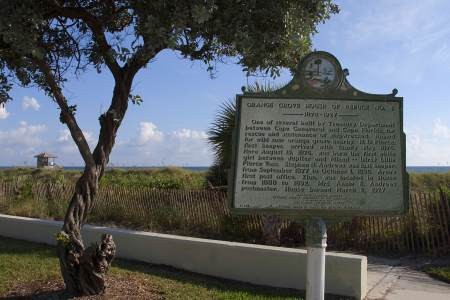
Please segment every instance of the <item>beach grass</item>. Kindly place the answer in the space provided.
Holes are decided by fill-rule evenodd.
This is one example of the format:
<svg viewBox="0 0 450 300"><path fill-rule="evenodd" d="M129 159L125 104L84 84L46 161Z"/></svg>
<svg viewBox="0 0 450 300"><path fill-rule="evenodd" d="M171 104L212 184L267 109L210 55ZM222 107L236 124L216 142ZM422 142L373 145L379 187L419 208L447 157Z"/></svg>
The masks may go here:
<svg viewBox="0 0 450 300"><path fill-rule="evenodd" d="M165 167L163 168L148 168L128 169L112 168L107 170L100 182L101 185L106 186L111 185L129 187L147 187L161 189L201 189L206 187L206 172L193 171L177 167ZM39 183L66 184L75 183L82 173L80 170L52 169L20 168L0 169L0 180L5 182L18 181L24 186Z"/></svg>

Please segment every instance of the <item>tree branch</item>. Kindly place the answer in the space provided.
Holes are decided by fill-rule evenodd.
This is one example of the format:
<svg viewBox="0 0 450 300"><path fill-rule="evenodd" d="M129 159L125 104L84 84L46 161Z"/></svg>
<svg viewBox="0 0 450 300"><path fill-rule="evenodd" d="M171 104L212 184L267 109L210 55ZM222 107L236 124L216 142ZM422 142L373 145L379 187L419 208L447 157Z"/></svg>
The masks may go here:
<svg viewBox="0 0 450 300"><path fill-rule="evenodd" d="M72 41L76 50L74 56L75 56L77 61L77 65L75 70L75 74L80 68L81 60L82 54L81 56L81 51L77 40L71 35L68 29L70 26L66 26L63 20L62 21L60 17L58 17L56 18L58 22L63 29L63 30L66 34ZM74 23L75 24L77 21L74 22Z"/></svg>
<svg viewBox="0 0 450 300"><path fill-rule="evenodd" d="M134 78L137 72L142 68L163 49L163 47L157 48L153 48L147 45L144 40L144 45L141 46L130 59L124 67L124 73L126 78Z"/></svg>
<svg viewBox="0 0 450 300"><path fill-rule="evenodd" d="M94 163L100 168L101 173L108 162L110 153L115 142L115 136L127 109L128 105L128 98L133 79L139 70L145 66L157 53L163 49L162 46L158 48L154 48L144 41L144 45L139 48L123 67L118 64L113 54L112 49L105 36L103 23L105 19L100 19L93 15L87 10L81 7L65 7L56 1L50 0L55 10L49 14L53 17L62 17L81 20L88 26L92 33L93 39L99 48L99 51L115 80L115 86L112 100L109 108L107 112L100 116L100 132L98 142L92 154Z"/></svg>
<svg viewBox="0 0 450 300"><path fill-rule="evenodd" d="M87 166L93 167L95 165L95 161L88 144L82 131L79 127L73 114L70 110L66 100L52 73L50 66L44 61L40 59L33 58L33 62L37 65L42 72L44 76L46 82L50 89L53 96L61 111L62 116L64 121L67 125L72 137L78 148L82 157Z"/></svg>
<svg viewBox="0 0 450 300"><path fill-rule="evenodd" d="M106 37L104 33L102 24L99 19L94 16L84 9L75 7L63 7L56 3L56 11L54 17L65 17L73 19L80 19L86 23L91 30L94 40L97 44L104 60L106 65L110 70L115 79L118 80L122 72L122 68L120 66L117 62L112 53L112 48L108 43ZM53 2L54 7L56 2Z"/></svg>

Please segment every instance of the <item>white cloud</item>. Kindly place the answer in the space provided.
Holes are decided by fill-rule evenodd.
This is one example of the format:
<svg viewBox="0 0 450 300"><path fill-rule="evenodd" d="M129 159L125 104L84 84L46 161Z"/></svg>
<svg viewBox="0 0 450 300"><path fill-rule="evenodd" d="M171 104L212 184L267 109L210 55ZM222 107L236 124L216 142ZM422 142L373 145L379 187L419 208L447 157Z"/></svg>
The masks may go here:
<svg viewBox="0 0 450 300"><path fill-rule="evenodd" d="M434 121L433 132L433 136L437 138L446 139L450 139L450 127L442 122L441 119L437 119Z"/></svg>
<svg viewBox="0 0 450 300"><path fill-rule="evenodd" d="M188 165L195 166L201 166L210 165L212 160L212 155L210 152L210 148L206 142L207 134L203 131L185 128L169 132L163 132L153 122L140 122L136 137L129 140L118 143L112 154L111 161L117 165L131 165L152 166L167 165L184 166Z"/></svg>
<svg viewBox="0 0 450 300"><path fill-rule="evenodd" d="M34 147L42 144L43 140L38 136L47 130L47 126L42 124L32 125L28 125L25 121L21 121L19 127L8 131L0 131L0 145L14 145L14 146L18 145Z"/></svg>
<svg viewBox="0 0 450 300"><path fill-rule="evenodd" d="M169 142L171 146L172 151L172 155L177 156L181 159L188 161L191 159L200 159L203 157L208 157L209 148L206 140L208 135L203 131L199 131L184 128L180 130L174 131L170 134L170 138Z"/></svg>
<svg viewBox="0 0 450 300"><path fill-rule="evenodd" d="M349 27L347 33L353 43L365 43L377 44L380 40L387 41L396 41L401 43L401 45L413 52L419 51L438 42L441 43L443 37L448 37L450 33L448 15L442 10L447 6L447 1L441 0L435 1L431 4L427 1L416 1L413 5L410 0L398 1L385 0L387 1L380 1L370 9L362 9L366 4L361 3L360 7L361 9L360 13L349 20L353 26Z"/></svg>
<svg viewBox="0 0 450 300"><path fill-rule="evenodd" d="M0 119L6 119L9 115L11 113L7 112L6 107L4 104L0 104Z"/></svg>
<svg viewBox="0 0 450 300"><path fill-rule="evenodd" d="M145 144L149 142L160 142L164 139L164 134L160 131L158 130L156 125L151 122L140 122L139 134L139 138L138 140L140 144Z"/></svg>
<svg viewBox="0 0 450 300"><path fill-rule="evenodd" d="M82 159L68 129L62 129L56 133L49 133L46 125L42 124L32 124L22 121L18 127L7 130L0 130L0 147L2 155L0 157L0 165L12 165L19 164L34 165L35 160L33 157L38 153L46 151L58 156L57 164L64 165L83 165ZM82 131L86 139L92 150L96 140L90 131Z"/></svg>
<svg viewBox="0 0 450 300"><path fill-rule="evenodd" d="M59 147L61 151L67 154L74 153L76 153L78 150L75 143L72 138L69 129L66 128L59 131L59 134L57 140L59 143ZM93 138L93 134L89 131L83 131L84 136L90 147L92 152L96 140Z"/></svg>
<svg viewBox="0 0 450 300"><path fill-rule="evenodd" d="M40 106L37 100L33 97L25 96L22 101L22 109L25 110L29 109L30 108L36 111L38 111L40 107Z"/></svg>
<svg viewBox="0 0 450 300"><path fill-rule="evenodd" d="M433 165L448 165L450 162L450 130L449 126L445 125L440 119L436 119L431 126L418 129L410 129L406 135L406 143L407 165L422 165L426 166Z"/></svg>
<svg viewBox="0 0 450 300"><path fill-rule="evenodd" d="M2 164L10 165L11 163L16 162L19 158L23 158L26 160L31 159L38 152L42 151L42 149L47 144L42 135L47 131L47 126L42 124L30 125L23 121L15 128L8 130L0 130L0 148L2 152Z"/></svg>
<svg viewBox="0 0 450 300"><path fill-rule="evenodd" d="M383 53L384 62L390 58L395 60L395 66L399 69L399 61L406 60L409 65L414 58L425 55L429 58L415 63L430 64L431 60L437 63L450 63L450 55L447 51L450 47L450 20L447 13L448 9L448 1L444 0L416 1L412 4L410 0L393 1L389 0L380 0L369 4L362 1L349 5L341 4L343 11L353 10L353 17L345 18L340 14L335 17L340 19L345 31L340 40L350 50L361 49ZM383 66L383 72L388 65L386 62ZM396 52L402 53L400 58ZM398 49L391 52L391 48ZM380 69L378 61L376 66Z"/></svg>
<svg viewBox="0 0 450 300"><path fill-rule="evenodd" d="M92 132L88 131L83 131L83 133L87 142L90 146L92 148L96 141L96 140L93 135Z"/></svg>
<svg viewBox="0 0 450 300"><path fill-rule="evenodd" d="M207 138L207 134L203 131L199 131L187 129L183 128L183 129L176 131L172 132L172 136L175 138L182 139L180 140L193 139L205 139Z"/></svg>
<svg viewBox="0 0 450 300"><path fill-rule="evenodd" d="M69 141L70 137L71 137L70 132L68 129L62 129L64 130L60 130L59 133L58 141L61 142Z"/></svg>
<svg viewBox="0 0 450 300"><path fill-rule="evenodd" d="M113 150L110 161L116 165L164 166L170 165L179 166L206 166L211 164L213 156L206 141L207 135L203 130L184 128L177 130L165 132L153 123L149 121L138 124L135 136L122 140L118 140ZM0 148L2 152L0 159L0 165L23 164L23 160L30 164L34 164L34 155L40 152L47 151L58 156L56 163L62 165L83 165L81 157L68 129L62 128L54 133L48 133L47 126L40 124L28 124L22 121L17 127L9 130L0 130ZM92 151L96 140L90 131L83 131Z"/></svg>

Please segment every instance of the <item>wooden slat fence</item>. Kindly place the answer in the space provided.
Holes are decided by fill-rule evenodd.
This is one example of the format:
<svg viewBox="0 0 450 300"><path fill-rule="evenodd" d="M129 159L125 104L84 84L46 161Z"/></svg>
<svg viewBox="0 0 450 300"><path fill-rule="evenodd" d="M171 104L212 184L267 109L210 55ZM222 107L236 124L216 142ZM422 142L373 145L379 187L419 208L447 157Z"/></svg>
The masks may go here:
<svg viewBox="0 0 450 300"><path fill-rule="evenodd" d="M339 249L371 250L375 252L398 253L426 253L436 255L450 252L450 215L449 200L446 194L442 192L412 192L410 199L410 209L406 215L394 217L384 217L378 216L353 218L351 222L345 222L332 225L329 231L330 242L332 248Z"/></svg>
<svg viewBox="0 0 450 300"><path fill-rule="evenodd" d="M264 242L263 226L264 218L256 215L235 217L230 215L227 205L226 192L219 190L168 190L143 187L131 188L120 186L100 187L89 221L100 224L125 226L133 228L163 232L170 232L196 236L250 242ZM341 250L352 250L376 253L421 254L439 255L445 253L450 253L450 204L447 195L442 192L410 192L410 209L406 215L395 217L376 216L372 217L356 217L350 221L332 224L328 231L328 244L330 249ZM36 217L62 219L74 189L73 185L49 184L39 184L25 185L22 181L8 182L0 182L0 213L5 213ZM301 225L287 221L279 221L281 245L298 246L304 244L304 232Z"/></svg>

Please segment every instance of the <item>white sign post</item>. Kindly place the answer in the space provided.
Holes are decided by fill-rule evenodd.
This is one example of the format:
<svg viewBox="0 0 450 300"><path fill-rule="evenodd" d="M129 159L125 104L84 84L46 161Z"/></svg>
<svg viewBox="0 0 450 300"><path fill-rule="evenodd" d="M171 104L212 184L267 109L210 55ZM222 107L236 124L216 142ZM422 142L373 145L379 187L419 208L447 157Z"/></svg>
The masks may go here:
<svg viewBox="0 0 450 300"><path fill-rule="evenodd" d="M326 224L324 220L320 218L314 218L309 220L306 226L306 235L307 257L307 268L306 291L306 300L324 300L325 288L325 256L327 236L326 229Z"/></svg>

